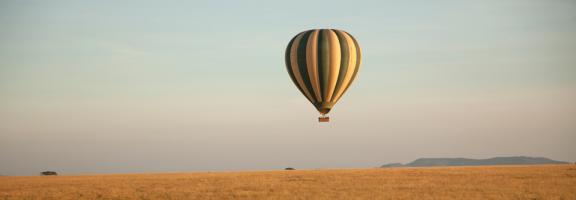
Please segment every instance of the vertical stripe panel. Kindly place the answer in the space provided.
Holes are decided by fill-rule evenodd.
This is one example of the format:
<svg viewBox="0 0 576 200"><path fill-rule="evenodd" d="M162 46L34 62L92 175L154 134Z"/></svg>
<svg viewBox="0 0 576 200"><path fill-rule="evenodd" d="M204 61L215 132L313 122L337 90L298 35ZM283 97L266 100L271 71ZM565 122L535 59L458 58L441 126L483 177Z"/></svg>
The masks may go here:
<svg viewBox="0 0 576 200"><path fill-rule="evenodd" d="M328 71L326 91L326 102L331 102L335 89L338 78L341 61L341 55L340 44L337 36L333 30L327 30L327 33L329 45L329 60L328 67L329 65Z"/></svg>
<svg viewBox="0 0 576 200"><path fill-rule="evenodd" d="M304 32L296 36L290 48L289 53L290 64L291 68L288 70L291 71L293 75L294 73L294 78L297 86L310 102L315 103L316 103L316 101L311 94L309 89L305 83L303 76L300 71L298 51L301 45L301 42L302 38L307 34Z"/></svg>
<svg viewBox="0 0 576 200"><path fill-rule="evenodd" d="M292 70L291 59L290 55L292 46L295 39L301 34L299 34L297 35L291 39L286 48L285 55L285 60L286 68L290 78L295 85L302 94L305 95L304 91L301 88L296 79ZM306 98L308 98L307 96Z"/></svg>
<svg viewBox="0 0 576 200"><path fill-rule="evenodd" d="M306 87L306 88L309 92L314 100L314 102L319 102L319 100L314 97L314 91L312 85L310 81L308 72L307 67L307 45L309 38L309 37L313 31L306 31L303 35L303 36L300 42L296 51L297 55L298 69L301 75L302 75L302 79Z"/></svg>
<svg viewBox="0 0 576 200"><path fill-rule="evenodd" d="M319 30L313 30L313 31L309 37L308 36L308 41L306 46L306 59L307 69L309 77L310 82L311 82L314 93L316 96L317 101L319 102L323 101L323 100L319 83L318 64L317 62L318 58L318 40Z"/></svg>
<svg viewBox="0 0 576 200"><path fill-rule="evenodd" d="M343 35L346 40L346 42L348 45L349 56L349 60L346 72L343 80L339 90L334 98L336 98L335 101L339 100L350 83L356 67L357 60L357 55L356 46L351 38L345 31Z"/></svg>
<svg viewBox="0 0 576 200"><path fill-rule="evenodd" d="M341 49L341 61L340 65L338 78L337 82L333 96L332 102L335 102L336 96L339 91L344 89L346 87L342 87L342 84L344 81L345 76L347 71L350 58L350 53L348 44L343 32L339 30L334 30L338 38Z"/></svg>
<svg viewBox="0 0 576 200"><path fill-rule="evenodd" d="M349 33L345 32L349 37L352 41L353 45L354 43L355 59L356 61L354 67L354 71L352 72L351 79L347 84L345 87L345 88L342 93L336 100L337 102L342 96L342 94L346 92L351 85L354 80L355 79L360 67L361 61L361 51L359 46L355 38L350 35Z"/></svg>
<svg viewBox="0 0 576 200"><path fill-rule="evenodd" d="M327 90L329 71L329 58L330 48L328 38L328 30L324 29L321 29L318 39L318 60L317 58L318 64L319 84L323 102L327 102Z"/></svg>

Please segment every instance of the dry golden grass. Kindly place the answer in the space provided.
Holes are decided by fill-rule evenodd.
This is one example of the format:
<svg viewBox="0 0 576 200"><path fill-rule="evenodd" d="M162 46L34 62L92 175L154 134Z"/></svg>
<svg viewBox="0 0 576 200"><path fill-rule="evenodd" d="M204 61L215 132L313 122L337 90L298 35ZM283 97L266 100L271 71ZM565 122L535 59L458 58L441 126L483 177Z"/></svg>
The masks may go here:
<svg viewBox="0 0 576 200"><path fill-rule="evenodd" d="M476 199L564 199L569 200L576 199L576 165L540 165L538 166L509 166L463 167L410 168L364 169L306 170L283 171L231 172L203 173L147 174L115 175L32 177L0 177L0 199L121 199L125 200L134 199L301 199Z"/></svg>

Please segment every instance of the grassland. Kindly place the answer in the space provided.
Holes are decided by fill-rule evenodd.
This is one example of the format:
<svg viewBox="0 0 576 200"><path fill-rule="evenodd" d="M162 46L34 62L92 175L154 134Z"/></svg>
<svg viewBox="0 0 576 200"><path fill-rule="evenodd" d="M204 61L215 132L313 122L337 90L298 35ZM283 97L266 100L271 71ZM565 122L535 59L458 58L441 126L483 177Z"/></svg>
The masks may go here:
<svg viewBox="0 0 576 200"><path fill-rule="evenodd" d="M79 176L56 176L0 177L0 199L52 199L56 200L75 199L195 199L370 199L417 199L421 200L432 199L564 199L569 200L576 199L576 165L540 165L532 166L451 167L419 168L353 169L275 171L190 173L152 174L87 175Z"/></svg>

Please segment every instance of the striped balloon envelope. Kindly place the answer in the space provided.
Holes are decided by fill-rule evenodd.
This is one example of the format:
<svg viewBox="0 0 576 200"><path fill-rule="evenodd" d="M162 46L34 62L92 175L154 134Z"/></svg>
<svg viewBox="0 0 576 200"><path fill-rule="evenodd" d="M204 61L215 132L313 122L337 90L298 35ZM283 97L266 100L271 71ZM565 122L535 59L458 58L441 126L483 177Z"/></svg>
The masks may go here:
<svg viewBox="0 0 576 200"><path fill-rule="evenodd" d="M357 41L354 37L345 31L333 29L314 29L302 32L296 35L289 43L286 50L285 57L286 67L291 79L304 96L311 102L322 115L319 119L320 122L328 122L329 118L326 116L351 85L357 75L361 61L361 51Z"/></svg>

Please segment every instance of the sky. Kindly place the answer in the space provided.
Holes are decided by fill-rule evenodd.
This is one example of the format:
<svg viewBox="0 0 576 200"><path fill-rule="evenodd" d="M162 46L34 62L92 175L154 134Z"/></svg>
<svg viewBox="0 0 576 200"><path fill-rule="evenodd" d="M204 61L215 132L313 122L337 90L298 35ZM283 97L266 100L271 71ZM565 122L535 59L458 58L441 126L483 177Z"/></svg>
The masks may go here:
<svg viewBox="0 0 576 200"><path fill-rule="evenodd" d="M0 175L36 175L41 171L52 170L65 174L172 172L197 171L275 170L290 167L299 169L350 168L370 168L393 162L405 163L421 157L451 157L488 158L498 156L539 156L571 162L576 161L576 19L576 2L567 0L405 1L122 1L35 1L0 0ZM290 80L284 64L284 51L290 39L299 32L316 28L332 28L346 30L358 40L363 52L361 69L354 83L330 114L331 123L317 123L318 113Z"/></svg>

